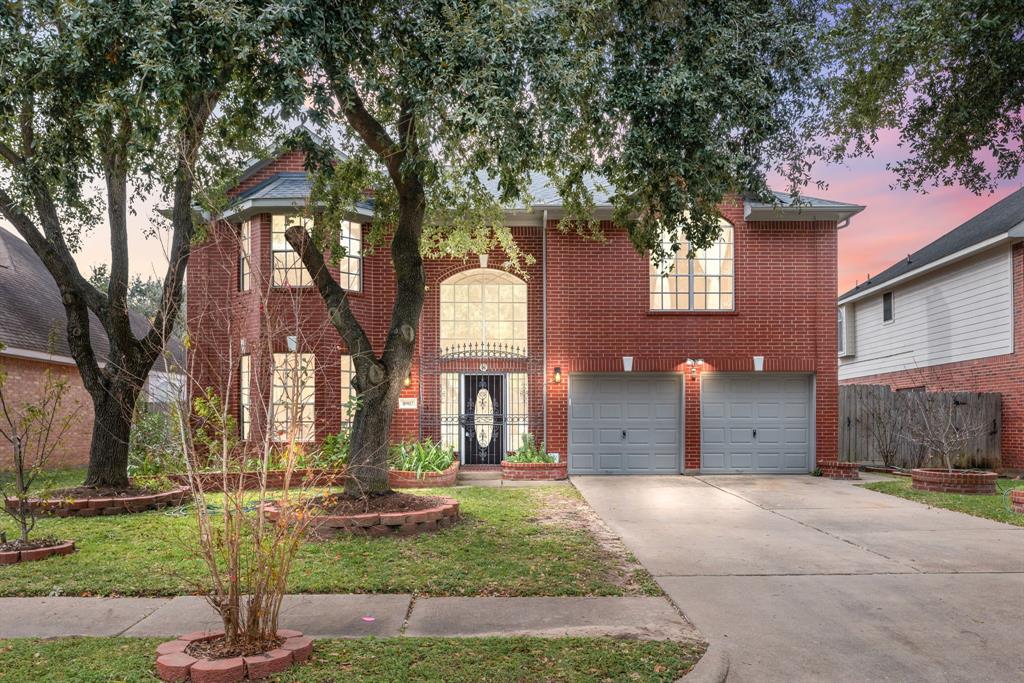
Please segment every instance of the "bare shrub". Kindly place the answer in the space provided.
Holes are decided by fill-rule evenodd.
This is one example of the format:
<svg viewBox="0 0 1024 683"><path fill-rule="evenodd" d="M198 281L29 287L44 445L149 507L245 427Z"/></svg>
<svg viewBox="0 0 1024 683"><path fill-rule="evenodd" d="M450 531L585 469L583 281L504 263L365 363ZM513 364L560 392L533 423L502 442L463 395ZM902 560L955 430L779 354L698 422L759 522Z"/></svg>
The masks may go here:
<svg viewBox="0 0 1024 683"><path fill-rule="evenodd" d="M948 470L962 469L971 465L976 458L970 447L973 442L988 431L989 425L979 402L966 400L956 394L918 391L905 393L907 403L914 414L914 419L910 421L909 439L922 447L928 458Z"/></svg>

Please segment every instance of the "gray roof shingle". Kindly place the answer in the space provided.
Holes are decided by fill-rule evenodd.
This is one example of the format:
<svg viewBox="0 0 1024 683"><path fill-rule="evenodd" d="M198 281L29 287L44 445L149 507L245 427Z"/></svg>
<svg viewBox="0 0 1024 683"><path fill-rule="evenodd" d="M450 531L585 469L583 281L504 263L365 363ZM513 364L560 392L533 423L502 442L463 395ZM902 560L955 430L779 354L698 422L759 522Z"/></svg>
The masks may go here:
<svg viewBox="0 0 1024 683"><path fill-rule="evenodd" d="M8 347L58 356L72 357L67 340L67 320L58 287L40 259L26 243L5 228L0 227L0 341ZM105 361L109 353L109 341L98 319L90 313L90 335L95 352L101 361ZM145 316L132 312L131 317L132 328L137 338L146 334L151 327ZM169 342L171 353L180 362L184 356L179 342ZM163 370L166 364L161 356L154 366L154 370Z"/></svg>
<svg viewBox="0 0 1024 683"><path fill-rule="evenodd" d="M866 281L845 292L838 298L841 300L865 290L872 288L923 267L965 249L1008 232L1012 228L1024 221L1024 186L942 236Z"/></svg>

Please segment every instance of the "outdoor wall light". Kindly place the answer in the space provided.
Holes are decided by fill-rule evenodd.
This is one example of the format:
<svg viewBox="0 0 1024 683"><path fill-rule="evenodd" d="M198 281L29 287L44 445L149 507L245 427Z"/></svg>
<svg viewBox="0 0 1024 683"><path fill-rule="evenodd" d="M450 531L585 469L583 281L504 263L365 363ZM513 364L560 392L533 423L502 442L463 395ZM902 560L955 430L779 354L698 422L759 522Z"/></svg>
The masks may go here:
<svg viewBox="0 0 1024 683"><path fill-rule="evenodd" d="M409 387L411 384L411 370L405 377L403 381L404 388L405 387Z"/></svg>
<svg viewBox="0 0 1024 683"><path fill-rule="evenodd" d="M562 372L560 367L554 367L553 383L557 384L561 383L562 379Z"/></svg>

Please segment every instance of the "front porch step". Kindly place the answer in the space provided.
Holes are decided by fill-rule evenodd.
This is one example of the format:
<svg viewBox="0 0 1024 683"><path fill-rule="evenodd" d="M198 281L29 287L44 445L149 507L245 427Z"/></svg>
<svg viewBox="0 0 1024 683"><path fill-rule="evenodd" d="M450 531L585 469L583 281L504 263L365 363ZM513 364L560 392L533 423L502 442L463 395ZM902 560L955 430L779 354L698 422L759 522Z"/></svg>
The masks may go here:
<svg viewBox="0 0 1024 683"><path fill-rule="evenodd" d="M457 476L457 481L470 481L497 480L501 480L501 473L500 469L496 470L474 470L460 469Z"/></svg>

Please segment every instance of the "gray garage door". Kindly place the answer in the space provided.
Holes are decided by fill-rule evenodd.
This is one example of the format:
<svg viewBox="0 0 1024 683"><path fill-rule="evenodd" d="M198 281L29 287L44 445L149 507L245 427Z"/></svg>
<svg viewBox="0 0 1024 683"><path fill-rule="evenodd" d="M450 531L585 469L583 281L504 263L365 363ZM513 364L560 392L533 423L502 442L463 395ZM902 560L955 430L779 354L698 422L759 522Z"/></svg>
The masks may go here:
<svg viewBox="0 0 1024 683"><path fill-rule="evenodd" d="M654 474L679 473L682 460L681 419L681 384L678 376L670 374L629 374L612 375L574 375L570 377L569 394L569 472L577 474Z"/></svg>
<svg viewBox="0 0 1024 683"><path fill-rule="evenodd" d="M796 473L809 471L812 439L811 404L811 377L806 375L776 374L708 373L701 378L701 472L741 472Z"/></svg>

